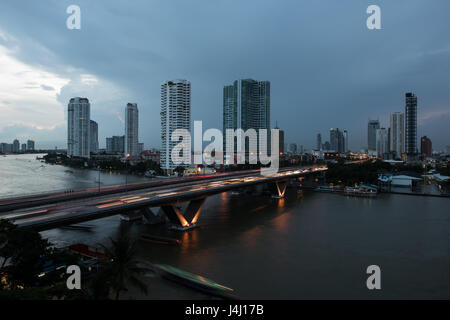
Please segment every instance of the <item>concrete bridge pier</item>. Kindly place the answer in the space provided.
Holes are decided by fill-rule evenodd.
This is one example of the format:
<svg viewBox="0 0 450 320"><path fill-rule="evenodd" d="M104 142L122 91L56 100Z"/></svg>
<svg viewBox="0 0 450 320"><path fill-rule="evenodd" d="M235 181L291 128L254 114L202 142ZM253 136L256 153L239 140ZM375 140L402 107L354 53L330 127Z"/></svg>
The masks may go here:
<svg viewBox="0 0 450 320"><path fill-rule="evenodd" d="M187 206L182 213L182 208L177 206L177 203L170 203L162 205L161 209L167 217L172 224L174 229L183 231L195 228L197 222L206 199L207 198L199 198L190 200Z"/></svg>
<svg viewBox="0 0 450 320"><path fill-rule="evenodd" d="M287 189L288 181L286 180L284 181L276 181L272 183L269 184L269 188L271 189L272 193L272 198L277 199L281 199L285 197L286 189Z"/></svg>
<svg viewBox="0 0 450 320"><path fill-rule="evenodd" d="M157 224L164 223L166 222L166 218L163 213L161 208L160 207L152 208L148 207L141 210L146 224L154 225Z"/></svg>

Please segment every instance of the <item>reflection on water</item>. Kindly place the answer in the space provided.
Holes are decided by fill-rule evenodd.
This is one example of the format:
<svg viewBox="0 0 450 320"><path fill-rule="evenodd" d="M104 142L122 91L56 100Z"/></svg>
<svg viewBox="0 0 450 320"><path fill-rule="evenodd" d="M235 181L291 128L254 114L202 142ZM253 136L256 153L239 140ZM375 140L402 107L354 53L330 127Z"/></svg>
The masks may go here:
<svg viewBox="0 0 450 320"><path fill-rule="evenodd" d="M139 256L142 261L167 264L201 275L233 289L242 297L251 299L348 298L450 298L450 217L448 213L448 199L383 194L375 199L348 197L336 194L306 193L300 197L294 189L288 189L286 200L275 200L267 195L249 195L233 196L225 193L208 198L199 219L200 228L185 232L170 231L163 225L130 224L131 234L137 238L142 232L179 239L183 242L179 247L139 241ZM108 238L116 233L121 222L118 215L88 223L95 225L92 233L57 229L43 232L45 237L60 246L81 242L94 245L108 242ZM149 284L149 299L204 299L206 296L165 281L150 274L147 279ZM382 290L378 292L369 291L366 287L366 267L373 264L380 265L382 274ZM142 297L135 293L129 293L133 297Z"/></svg>
<svg viewBox="0 0 450 320"><path fill-rule="evenodd" d="M101 186L124 184L127 179L128 183L148 181L148 178L134 176L111 172L100 172L93 170L76 169L58 165L52 165L44 163L36 159L37 156L41 157L45 154L27 154L25 155L9 155L5 157L0 157L0 193L0 197L14 196L18 195L38 193L49 191L64 190L72 190L83 189L91 187L98 187L100 181Z"/></svg>

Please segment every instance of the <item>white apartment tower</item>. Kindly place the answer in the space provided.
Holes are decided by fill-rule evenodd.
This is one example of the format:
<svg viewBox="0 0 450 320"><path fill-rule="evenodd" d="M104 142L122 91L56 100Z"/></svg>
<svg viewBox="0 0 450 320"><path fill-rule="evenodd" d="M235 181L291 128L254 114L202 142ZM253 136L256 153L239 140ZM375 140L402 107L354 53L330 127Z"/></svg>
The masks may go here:
<svg viewBox="0 0 450 320"><path fill-rule="evenodd" d="M75 157L90 158L90 104L87 98L76 97L71 99L68 105L68 148L67 155L70 157Z"/></svg>
<svg viewBox="0 0 450 320"><path fill-rule="evenodd" d="M125 112L125 142L124 153L125 157L131 156L131 157L139 155L138 146L138 136L139 130L138 132L139 122L139 115L138 108L136 103L128 103Z"/></svg>
<svg viewBox="0 0 450 320"><path fill-rule="evenodd" d="M377 156L383 158L385 157L388 152L388 130L384 128L381 128L376 130L376 148Z"/></svg>
<svg viewBox="0 0 450 320"><path fill-rule="evenodd" d="M391 150L390 151L394 153L395 158L401 158L401 156L405 151L405 113L396 112L391 114L390 123L391 134L390 135L390 146Z"/></svg>
<svg viewBox="0 0 450 320"><path fill-rule="evenodd" d="M172 161L172 150L179 142L175 141L171 141L171 136L174 131L178 129L187 129L190 133L191 111L191 83L186 80L165 81L161 86L161 140L162 144L160 158L160 162L161 168L167 172L172 172L177 166ZM182 155L186 157L191 155ZM187 163L185 166L189 166Z"/></svg>

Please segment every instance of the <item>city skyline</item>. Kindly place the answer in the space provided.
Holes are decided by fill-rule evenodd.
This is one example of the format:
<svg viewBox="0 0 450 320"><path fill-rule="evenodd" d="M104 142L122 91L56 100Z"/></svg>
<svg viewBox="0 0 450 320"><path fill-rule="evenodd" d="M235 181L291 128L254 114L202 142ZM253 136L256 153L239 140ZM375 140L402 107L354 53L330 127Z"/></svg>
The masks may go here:
<svg viewBox="0 0 450 320"><path fill-rule="evenodd" d="M222 87L236 79L252 78L269 80L272 85L272 128L276 118L286 134L286 142L302 145L308 150L316 146L315 133L335 126L346 128L350 134L349 149L358 151L365 146L367 118L379 118L382 123L388 124L391 110L404 110L404 92L414 92L420 99L417 136L430 136L435 150L443 150L448 144L449 130L448 125L450 95L444 87L450 78L446 68L450 51L444 35L447 3L440 0L441 6L432 7L421 1L383 3L383 30L371 31L365 28L365 4L359 2L310 4L259 2L251 22L260 28L245 28L247 14L254 6L246 4L235 17L244 31L240 32L226 18L229 8L208 7L194 11L183 3L161 4L157 9L141 1L129 9L137 18L130 24L116 11L80 0L83 17L82 30L70 31L65 28L65 5L57 2L52 7L26 1L30 10L21 11L15 3L2 3L0 13L0 64L2 72L0 107L7 115L0 122L0 141L24 140L31 136L44 148L65 147L67 101L74 96L87 96L92 104L92 116L99 124L100 149L105 147L105 138L119 134L114 128L124 124L123 107L128 101L136 101L140 107L142 133L140 137L147 147L159 147L159 84L163 79L188 78L193 85L192 102L192 120L202 120L207 128L221 128ZM174 6L182 7L190 16L175 12L179 22L166 30L156 28L172 10ZM190 24L184 39L176 34L177 26L196 19L200 22ZM267 18L273 18L277 23L265 27ZM94 21L112 21L116 24L99 25ZM199 26L215 21L207 31ZM85 46L73 47L74 42L84 42ZM419 18L423 23L416 25L410 22ZM236 50L226 45L230 41L235 43ZM335 52L332 59L326 56L330 51ZM332 28L337 22L341 28Z"/></svg>

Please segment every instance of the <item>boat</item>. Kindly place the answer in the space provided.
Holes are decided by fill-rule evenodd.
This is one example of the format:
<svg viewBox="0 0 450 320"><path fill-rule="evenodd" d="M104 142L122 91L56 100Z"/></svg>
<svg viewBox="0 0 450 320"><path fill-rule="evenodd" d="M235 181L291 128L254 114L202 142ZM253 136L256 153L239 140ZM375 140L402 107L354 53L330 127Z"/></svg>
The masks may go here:
<svg viewBox="0 0 450 320"><path fill-rule="evenodd" d="M91 247L85 244L79 243L78 244L74 244L69 246L68 249L72 252L88 258L95 258L103 260L110 260L109 256L105 253L97 249L98 248Z"/></svg>
<svg viewBox="0 0 450 320"><path fill-rule="evenodd" d="M160 244L164 244L177 245L181 244L181 241L180 240L171 238L156 236L148 234L143 234L145 235L141 235L140 240L148 242L158 243Z"/></svg>
<svg viewBox="0 0 450 320"><path fill-rule="evenodd" d="M235 300L240 298L232 292L235 290L219 284L213 281L203 277L174 267L169 265L159 264L154 265L155 271L161 275L165 279L181 284L185 286L208 294L226 299Z"/></svg>
<svg viewBox="0 0 450 320"><path fill-rule="evenodd" d="M68 225L66 226L59 227L62 229L71 230L90 231L94 227L91 225Z"/></svg>
<svg viewBox="0 0 450 320"><path fill-rule="evenodd" d="M349 196L369 197L376 197L377 195L377 191L376 187L371 186L367 185L361 185L361 186L354 188L356 187L345 187L344 191L344 195Z"/></svg>
<svg viewBox="0 0 450 320"><path fill-rule="evenodd" d="M342 189L340 187L336 186L317 186L319 187L315 188L315 191L322 192L342 192Z"/></svg>

